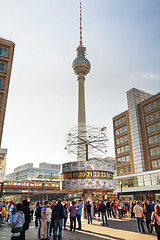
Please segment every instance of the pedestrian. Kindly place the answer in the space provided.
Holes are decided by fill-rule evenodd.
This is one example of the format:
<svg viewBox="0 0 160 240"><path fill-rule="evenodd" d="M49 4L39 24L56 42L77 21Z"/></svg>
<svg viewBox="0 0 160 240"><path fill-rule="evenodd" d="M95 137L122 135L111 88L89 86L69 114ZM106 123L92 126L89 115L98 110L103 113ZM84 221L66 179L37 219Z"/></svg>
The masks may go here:
<svg viewBox="0 0 160 240"><path fill-rule="evenodd" d="M152 212L154 212L154 209L155 205L152 199L149 203L150 207Z"/></svg>
<svg viewBox="0 0 160 240"><path fill-rule="evenodd" d="M56 200L53 200L51 204L52 213L51 216L51 220L50 233L50 237L52 234L52 232L54 228L54 220L53 211L54 207L56 204Z"/></svg>
<svg viewBox="0 0 160 240"><path fill-rule="evenodd" d="M23 227L23 229L20 235L21 236L21 240L25 240L25 230L26 232L29 228L30 218L30 214L29 203L26 199L22 201L22 212L24 213L25 217L25 221Z"/></svg>
<svg viewBox="0 0 160 240"><path fill-rule="evenodd" d="M81 230L81 224L82 226L81 222L81 218L83 205L81 200L79 200L78 203L77 209L75 210L77 210L76 214L78 223L78 227L77 230Z"/></svg>
<svg viewBox="0 0 160 240"><path fill-rule="evenodd" d="M39 204L39 200L38 202L37 200L36 204L35 208L36 206L35 211L35 226L38 227L38 222L40 222L41 215L40 212L41 212L40 209L41 208Z"/></svg>
<svg viewBox="0 0 160 240"><path fill-rule="evenodd" d="M16 212L13 217L12 224L12 228L11 232L12 232L11 240L15 239L17 240L21 240L22 238L21 239L20 235L23 230L23 226L25 221L25 217L23 212L22 211L22 205L21 203L17 203L16 210Z"/></svg>
<svg viewBox="0 0 160 240"><path fill-rule="evenodd" d="M152 213L151 217L151 221L153 221L155 217L155 230L157 235L157 240L160 240L160 206L156 205L155 206L155 212Z"/></svg>
<svg viewBox="0 0 160 240"><path fill-rule="evenodd" d="M145 207L145 213L146 225L148 230L149 231L147 232L152 234L153 228L151 225L151 215L152 213L151 208L149 204L146 204Z"/></svg>
<svg viewBox="0 0 160 240"><path fill-rule="evenodd" d="M75 232L76 226L76 202L73 201L72 204L72 206L70 206L70 231L72 231L72 228ZM74 226L73 228L73 224L74 222Z"/></svg>
<svg viewBox="0 0 160 240"><path fill-rule="evenodd" d="M46 208L47 218L47 238L51 237L50 236L50 231L51 219L52 209L51 208L51 204Z"/></svg>
<svg viewBox="0 0 160 240"><path fill-rule="evenodd" d="M139 233L141 233L141 227L144 234L145 233L146 233L144 228L142 216L143 216L143 210L141 206L140 207L140 202L138 201L136 201L136 205L135 205L133 210L136 216L138 229Z"/></svg>
<svg viewBox="0 0 160 240"><path fill-rule="evenodd" d="M107 212L108 218L111 217L111 205L110 201L107 201L106 205L107 209Z"/></svg>
<svg viewBox="0 0 160 240"><path fill-rule="evenodd" d="M14 205L13 207L13 203L12 201L9 207L9 223L11 226L12 222L12 212Z"/></svg>
<svg viewBox="0 0 160 240"><path fill-rule="evenodd" d="M135 205L135 202L133 200L130 207L131 209L131 220L133 218L135 221L135 214L133 210Z"/></svg>
<svg viewBox="0 0 160 240"><path fill-rule="evenodd" d="M86 206L87 214L88 220L88 224L90 224L90 221L92 225L92 220L91 207L92 207L90 203L90 202L89 200ZM100 213L100 208L98 210Z"/></svg>
<svg viewBox="0 0 160 240"><path fill-rule="evenodd" d="M68 207L66 203L65 202L64 209L64 230L67 230L66 225L68 217Z"/></svg>
<svg viewBox="0 0 160 240"><path fill-rule="evenodd" d="M44 203L44 205L41 210L41 225L40 234L40 238L41 240L43 239L47 239L47 208L49 204L50 203L46 200Z"/></svg>
<svg viewBox="0 0 160 240"><path fill-rule="evenodd" d="M104 203L104 201L102 201L100 206L100 210L102 218L103 226L105 225L104 218L105 216L106 225L108 225L106 211L106 207L107 207Z"/></svg>
<svg viewBox="0 0 160 240"><path fill-rule="evenodd" d="M62 204L61 203L62 201L59 197L58 202L54 207L53 211L54 223L54 233L53 240L57 240L57 231L59 227L59 231L58 240L61 240L62 238L62 230L64 215L64 208Z"/></svg>
<svg viewBox="0 0 160 240"><path fill-rule="evenodd" d="M2 208L1 219L2 220L1 225L4 225L5 223L5 218L7 213L6 212L5 203Z"/></svg>

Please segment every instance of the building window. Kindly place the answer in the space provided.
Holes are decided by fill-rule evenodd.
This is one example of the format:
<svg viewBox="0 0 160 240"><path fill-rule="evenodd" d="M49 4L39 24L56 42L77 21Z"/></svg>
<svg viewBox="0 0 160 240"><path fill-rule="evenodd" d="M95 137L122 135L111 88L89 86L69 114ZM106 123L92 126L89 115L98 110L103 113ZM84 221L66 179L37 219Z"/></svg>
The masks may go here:
<svg viewBox="0 0 160 240"><path fill-rule="evenodd" d="M147 132L150 133L152 132L152 126L148 126L150 127L147 127Z"/></svg>
<svg viewBox="0 0 160 240"><path fill-rule="evenodd" d="M130 155L126 156L126 161L129 162L130 162L130 156L128 156Z"/></svg>
<svg viewBox="0 0 160 240"><path fill-rule="evenodd" d="M152 161L152 166L153 168L157 168L157 161Z"/></svg>
<svg viewBox="0 0 160 240"><path fill-rule="evenodd" d="M131 166L128 166L127 169L127 170L130 174L131 170Z"/></svg>
<svg viewBox="0 0 160 240"><path fill-rule="evenodd" d="M155 150L155 148L151 149L150 150L150 154L151 156L155 156L156 155Z"/></svg>
<svg viewBox="0 0 160 240"><path fill-rule="evenodd" d="M123 167L123 173L126 173L126 167Z"/></svg>
<svg viewBox="0 0 160 240"><path fill-rule="evenodd" d="M118 163L121 163L121 158L118 158Z"/></svg>
<svg viewBox="0 0 160 240"><path fill-rule="evenodd" d="M120 142L120 139L118 139L120 138L116 139L116 144L117 146Z"/></svg>
<svg viewBox="0 0 160 240"><path fill-rule="evenodd" d="M125 143L126 142L128 141L128 135L124 136Z"/></svg>
<svg viewBox="0 0 160 240"><path fill-rule="evenodd" d="M122 157L122 161L124 164L125 160L125 157Z"/></svg>
<svg viewBox="0 0 160 240"><path fill-rule="evenodd" d="M157 147L156 150L157 151L157 155L160 155L160 147Z"/></svg>
<svg viewBox="0 0 160 240"><path fill-rule="evenodd" d="M0 79L0 88L2 88L3 83L3 79L1 77Z"/></svg>
<svg viewBox="0 0 160 240"><path fill-rule="evenodd" d="M154 109L155 105L154 102L150 104L150 108L153 109Z"/></svg>
<svg viewBox="0 0 160 240"><path fill-rule="evenodd" d="M123 119L123 123L127 122L126 121L126 116L124 116Z"/></svg>
<svg viewBox="0 0 160 240"><path fill-rule="evenodd" d="M146 116L146 121L147 123L150 122L150 115L148 116Z"/></svg>
<svg viewBox="0 0 160 240"><path fill-rule="evenodd" d="M0 55L7 56L7 48L4 48L0 47Z"/></svg>
<svg viewBox="0 0 160 240"><path fill-rule="evenodd" d="M148 105L146 106L145 107L144 109L146 113L147 112L149 111L149 106Z"/></svg>
<svg viewBox="0 0 160 240"><path fill-rule="evenodd" d="M122 119L123 118L119 119L119 124L122 124Z"/></svg>
<svg viewBox="0 0 160 240"><path fill-rule="evenodd" d="M115 121L115 126L118 126L118 120Z"/></svg>
<svg viewBox="0 0 160 240"><path fill-rule="evenodd" d="M118 128L115 132L116 137L118 134L119 136L119 130Z"/></svg>
<svg viewBox="0 0 160 240"><path fill-rule="evenodd" d="M152 120L155 120L156 118L156 113L152 114Z"/></svg>
<svg viewBox="0 0 160 240"><path fill-rule="evenodd" d="M125 151L129 151L129 145L126 145L125 147Z"/></svg>
<svg viewBox="0 0 160 240"><path fill-rule="evenodd" d="M120 134L124 133L123 132L123 128L120 128Z"/></svg>
<svg viewBox="0 0 160 240"><path fill-rule="evenodd" d="M160 168L160 160L158 160L158 165Z"/></svg>
<svg viewBox="0 0 160 240"><path fill-rule="evenodd" d="M123 154L125 150L124 147L121 147L121 151Z"/></svg>
<svg viewBox="0 0 160 240"><path fill-rule="evenodd" d="M5 63L1 62L0 63L0 71L4 71L5 65Z"/></svg>
<svg viewBox="0 0 160 240"><path fill-rule="evenodd" d="M156 131L158 130L158 124L154 124L153 126L153 130Z"/></svg>
<svg viewBox="0 0 160 240"><path fill-rule="evenodd" d="M124 132L128 131L127 130L127 126L124 126Z"/></svg>
<svg viewBox="0 0 160 240"><path fill-rule="evenodd" d="M121 173L122 175L122 168L119 168L118 170L120 175Z"/></svg>
<svg viewBox="0 0 160 240"><path fill-rule="evenodd" d="M155 138L155 142L157 142L155 143L160 142L160 135L156 135Z"/></svg>
<svg viewBox="0 0 160 240"><path fill-rule="evenodd" d="M149 144L153 144L154 142L154 138L152 137L150 138L149 139Z"/></svg>
<svg viewBox="0 0 160 240"><path fill-rule="evenodd" d="M160 111L157 112L158 118L160 118Z"/></svg>
<svg viewBox="0 0 160 240"><path fill-rule="evenodd" d="M159 98L156 102L156 106L160 106L160 100Z"/></svg>
<svg viewBox="0 0 160 240"><path fill-rule="evenodd" d="M121 144L122 143L124 142L124 138L122 136L120 139Z"/></svg>
<svg viewBox="0 0 160 240"><path fill-rule="evenodd" d="M121 150L120 152L120 148L117 148L117 154L120 154Z"/></svg>

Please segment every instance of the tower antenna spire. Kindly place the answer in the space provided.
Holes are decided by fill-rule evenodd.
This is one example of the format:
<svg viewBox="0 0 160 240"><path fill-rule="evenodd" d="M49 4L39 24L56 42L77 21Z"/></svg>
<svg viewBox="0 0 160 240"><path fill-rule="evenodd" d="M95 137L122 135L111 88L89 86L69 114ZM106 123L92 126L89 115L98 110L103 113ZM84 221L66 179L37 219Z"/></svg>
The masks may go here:
<svg viewBox="0 0 160 240"><path fill-rule="evenodd" d="M82 45L82 2L80 2L80 45Z"/></svg>

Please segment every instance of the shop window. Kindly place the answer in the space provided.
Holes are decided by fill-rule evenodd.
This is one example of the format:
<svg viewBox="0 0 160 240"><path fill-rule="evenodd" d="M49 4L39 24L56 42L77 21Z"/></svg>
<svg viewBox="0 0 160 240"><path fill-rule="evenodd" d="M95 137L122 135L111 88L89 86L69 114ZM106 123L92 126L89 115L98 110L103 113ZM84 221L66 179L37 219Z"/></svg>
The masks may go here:
<svg viewBox="0 0 160 240"><path fill-rule="evenodd" d="M145 107L144 109L146 113L147 112L149 111L149 106L148 105L146 106Z"/></svg>
<svg viewBox="0 0 160 240"><path fill-rule="evenodd" d="M149 139L149 144L153 144L154 143L154 139L155 138L151 137Z"/></svg>
<svg viewBox="0 0 160 240"><path fill-rule="evenodd" d="M150 122L150 115L148 116L146 116L146 121L147 123Z"/></svg>

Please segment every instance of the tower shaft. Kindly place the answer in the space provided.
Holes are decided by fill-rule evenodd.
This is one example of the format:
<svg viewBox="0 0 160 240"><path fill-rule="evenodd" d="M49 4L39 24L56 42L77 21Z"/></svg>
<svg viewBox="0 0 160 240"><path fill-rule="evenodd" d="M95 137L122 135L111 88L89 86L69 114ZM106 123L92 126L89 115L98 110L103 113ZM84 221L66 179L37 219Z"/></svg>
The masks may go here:
<svg viewBox="0 0 160 240"><path fill-rule="evenodd" d="M86 121L85 106L85 93L84 84L85 78L84 74L79 74L78 77L78 126L84 126L86 125Z"/></svg>

